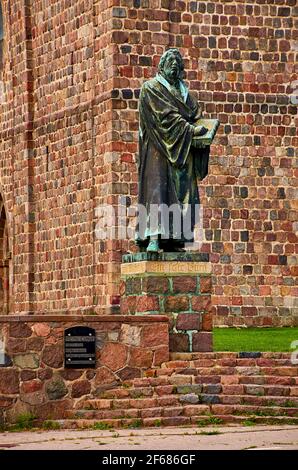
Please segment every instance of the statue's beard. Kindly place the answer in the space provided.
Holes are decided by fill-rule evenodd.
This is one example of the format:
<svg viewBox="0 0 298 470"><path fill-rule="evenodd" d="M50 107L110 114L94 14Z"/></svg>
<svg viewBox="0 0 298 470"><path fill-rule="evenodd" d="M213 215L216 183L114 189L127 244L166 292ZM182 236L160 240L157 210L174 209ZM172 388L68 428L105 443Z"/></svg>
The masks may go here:
<svg viewBox="0 0 298 470"><path fill-rule="evenodd" d="M179 85L179 82L181 73L179 69L175 68L162 72L164 76L171 85L175 86Z"/></svg>

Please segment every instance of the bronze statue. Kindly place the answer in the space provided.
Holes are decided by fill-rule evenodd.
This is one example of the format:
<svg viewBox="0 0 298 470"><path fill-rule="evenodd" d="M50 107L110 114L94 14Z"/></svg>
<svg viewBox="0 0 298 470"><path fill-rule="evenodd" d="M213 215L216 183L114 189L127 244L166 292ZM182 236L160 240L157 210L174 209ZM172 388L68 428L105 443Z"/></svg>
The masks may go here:
<svg viewBox="0 0 298 470"><path fill-rule="evenodd" d="M168 226L160 216L158 222L150 225L149 220L154 208L169 207L173 205L183 208L182 215L182 225L186 212L190 218L192 230L194 225L194 211L199 202L197 179L202 180L208 173L209 152L210 146L199 148L195 143L198 136L204 136L210 129L196 123L202 116L201 107L188 91L187 87L183 80L184 70L183 60L180 53L177 49L169 49L161 57L156 77L144 83L140 94L139 167L139 206L146 208L146 215L139 212L139 223L136 240L141 249L149 252L168 251L183 251L186 242L190 242L194 239L181 233L176 233L171 214ZM145 218L140 225L140 217Z"/></svg>

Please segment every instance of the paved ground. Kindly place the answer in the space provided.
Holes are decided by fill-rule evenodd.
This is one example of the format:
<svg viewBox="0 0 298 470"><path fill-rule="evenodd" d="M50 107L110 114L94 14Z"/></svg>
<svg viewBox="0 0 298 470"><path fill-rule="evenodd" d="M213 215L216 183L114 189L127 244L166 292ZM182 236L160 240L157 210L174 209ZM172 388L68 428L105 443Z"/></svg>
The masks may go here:
<svg viewBox="0 0 298 470"><path fill-rule="evenodd" d="M96 431L84 430L37 431L17 433L13 432L0 433L0 449L13 450L143 450L219 450L264 449L298 450L298 426L255 426L249 427L233 426L219 427L189 428L136 429L131 430Z"/></svg>

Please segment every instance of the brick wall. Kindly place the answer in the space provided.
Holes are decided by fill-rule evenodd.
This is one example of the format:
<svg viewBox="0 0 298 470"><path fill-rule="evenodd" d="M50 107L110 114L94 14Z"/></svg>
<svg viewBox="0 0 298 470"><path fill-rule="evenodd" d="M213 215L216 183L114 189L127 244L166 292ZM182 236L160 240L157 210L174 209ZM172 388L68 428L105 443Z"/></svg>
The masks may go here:
<svg viewBox="0 0 298 470"><path fill-rule="evenodd" d="M0 185L9 224L12 259L9 285L12 312L99 312L101 306L119 304L120 254L133 246L130 241L96 241L93 229L96 223L95 208L104 203L118 204L118 195L129 195L134 202L137 191L136 159L138 119L137 106L140 84L155 74L160 56L168 46L178 47L185 58L188 84L203 104L206 117L218 117L222 125L213 147L209 176L201 186L201 195L204 208L205 241L201 250L210 253L213 264L214 303L217 324L240 325L286 325L298 322L294 299L297 294L297 162L297 106L293 97L297 75L297 0L193 2L158 0L83 0L64 2L21 0L3 0L4 27L4 54L0 80L2 89L0 109Z"/></svg>

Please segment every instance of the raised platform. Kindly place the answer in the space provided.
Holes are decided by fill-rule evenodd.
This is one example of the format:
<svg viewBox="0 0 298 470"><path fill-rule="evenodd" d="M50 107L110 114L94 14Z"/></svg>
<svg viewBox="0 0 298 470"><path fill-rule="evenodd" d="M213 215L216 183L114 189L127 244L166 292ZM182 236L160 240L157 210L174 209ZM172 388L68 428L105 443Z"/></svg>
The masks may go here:
<svg viewBox="0 0 298 470"><path fill-rule="evenodd" d="M124 255L121 270L122 283L121 290L121 310L122 314L141 315L153 315L164 314L168 316L170 321L170 351L188 352L197 351L212 351L212 317L211 294L212 289L211 268L208 254L193 252L163 253L145 253L141 253Z"/></svg>
<svg viewBox="0 0 298 470"><path fill-rule="evenodd" d="M104 316L64 315L25 315L23 316L0 316L0 421L12 422L19 414L29 411L40 418L45 419L62 416L65 410L73 406L82 396L95 395L101 391L124 381L142 377L145 369L158 366L169 358L168 316L131 316L109 315ZM95 354L96 358L95 367L71 369L65 368L64 351L65 347L64 334L71 327L87 327L95 330L96 340Z"/></svg>

